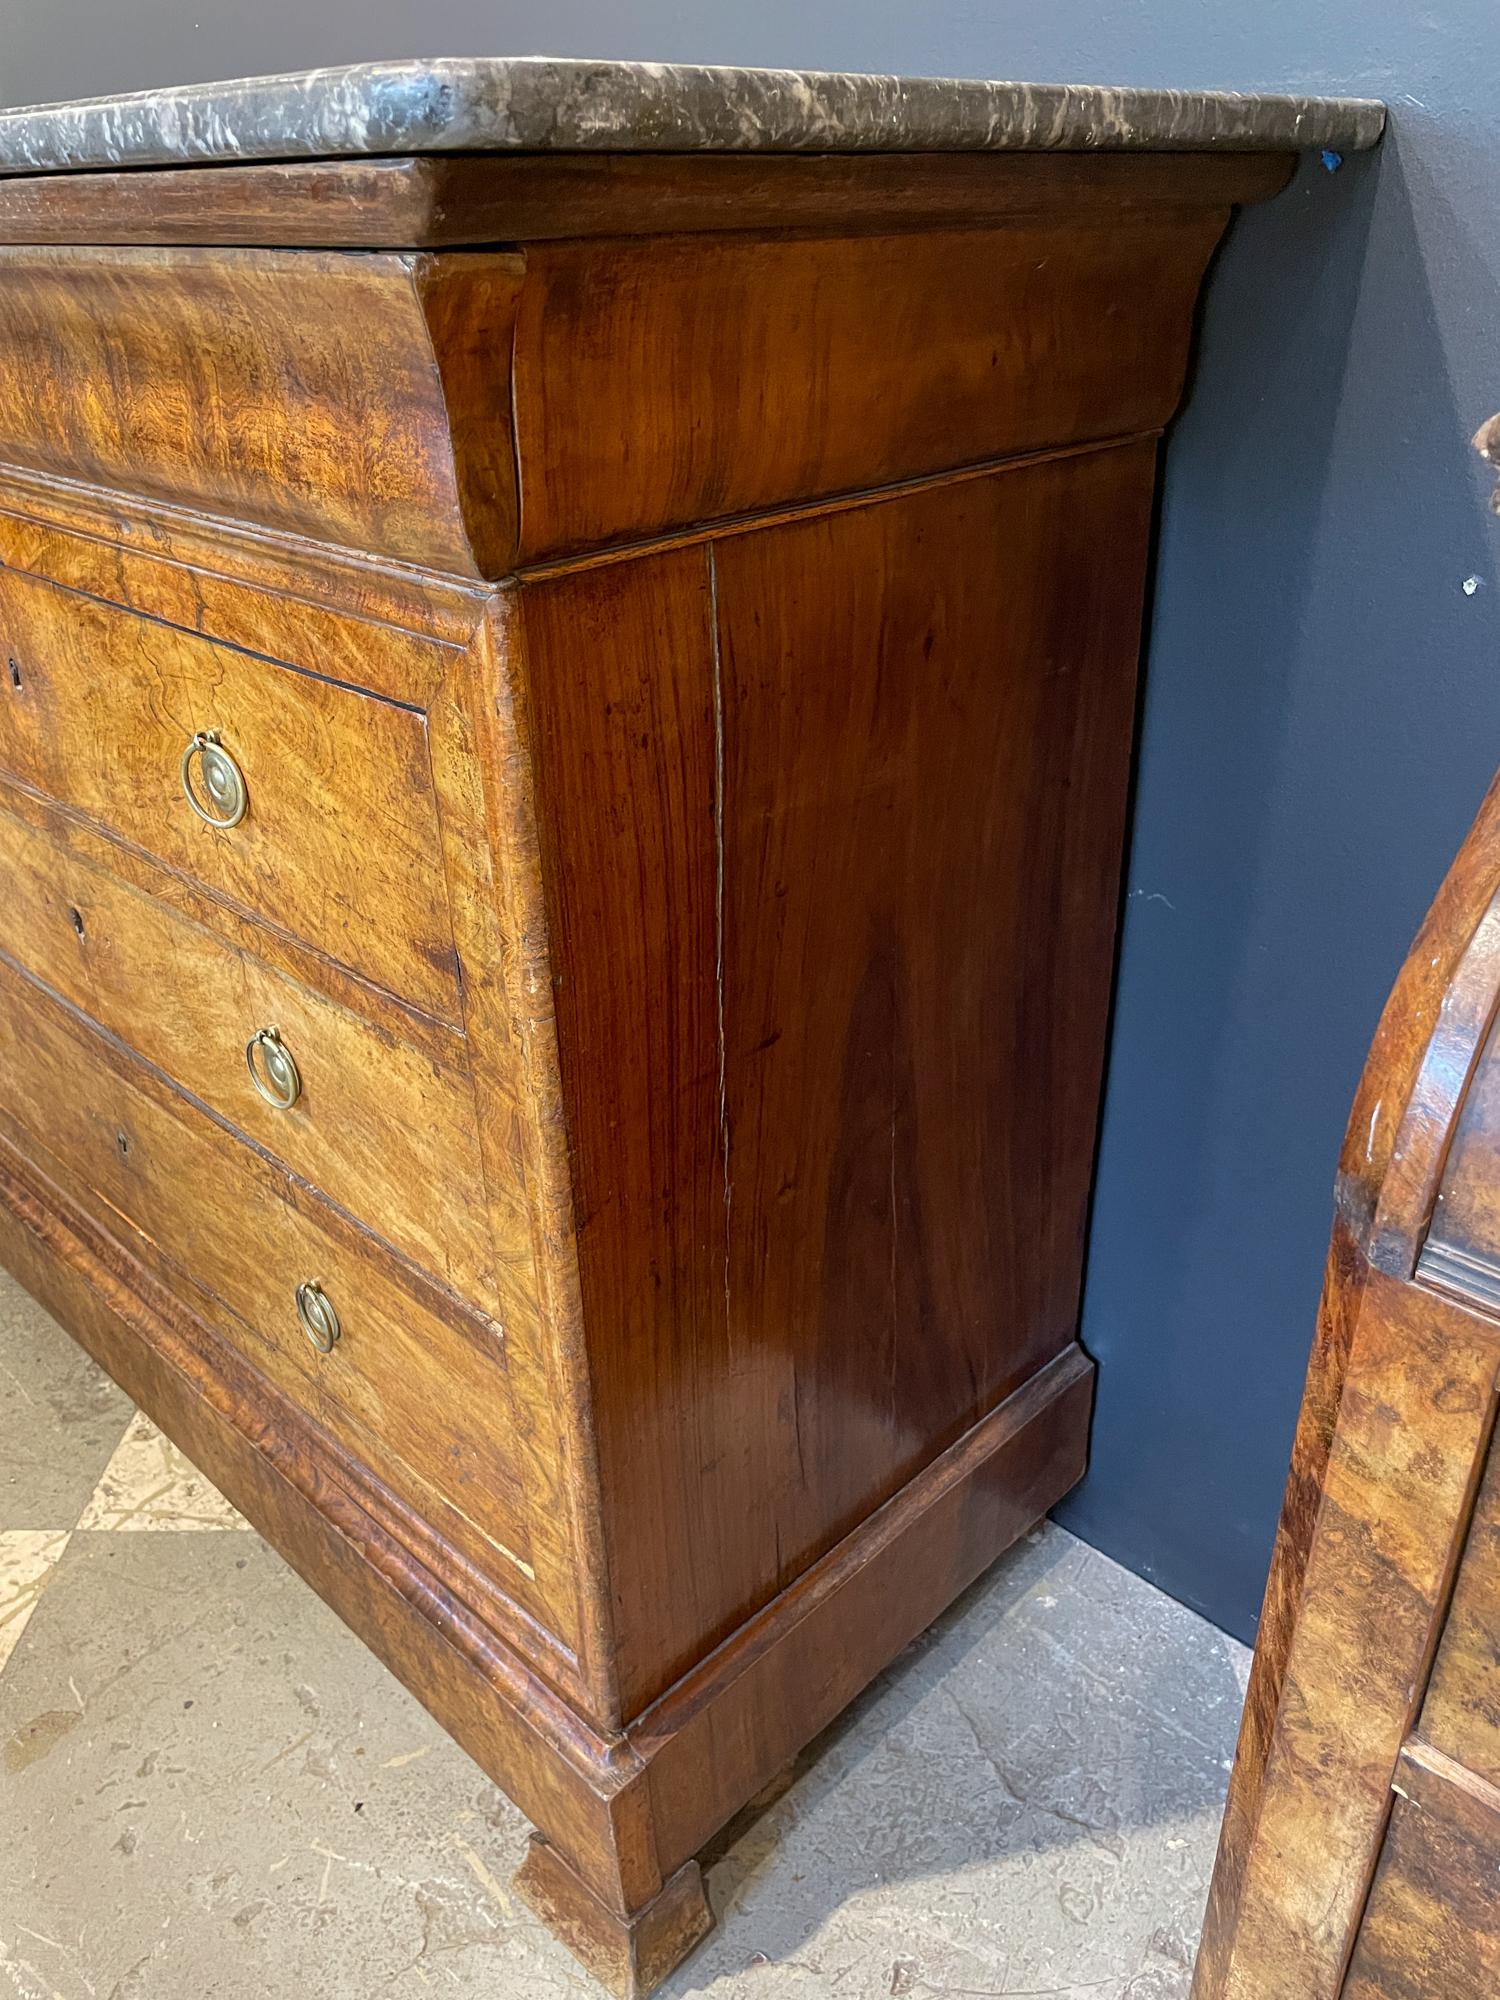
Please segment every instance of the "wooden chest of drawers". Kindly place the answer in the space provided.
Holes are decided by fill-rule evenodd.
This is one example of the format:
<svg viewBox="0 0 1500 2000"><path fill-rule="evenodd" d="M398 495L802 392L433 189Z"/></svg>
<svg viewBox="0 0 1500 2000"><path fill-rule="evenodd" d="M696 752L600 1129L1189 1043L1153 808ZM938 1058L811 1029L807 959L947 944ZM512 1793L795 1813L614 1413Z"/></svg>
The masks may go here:
<svg viewBox="0 0 1500 2000"><path fill-rule="evenodd" d="M707 1925L695 1851L1083 1469L1092 1370L1074 1338L1112 959L1157 440L1181 393L1198 282L1235 202L1275 193L1297 142L1371 143L1378 110L1201 100L1212 152L809 158L748 152L666 157L662 106L767 86L646 76L659 116L599 121L627 72L540 65L556 98L544 148L0 180L0 1011L0 1253L501 1782L540 1828L521 1886L618 1991L649 1989ZM170 124L187 156L370 150L381 73L287 87L300 119L265 137L244 91L173 93ZM77 169L143 160L138 107L0 118L0 160ZM385 151L464 147L502 72L514 115L524 65L452 65L439 123ZM899 116L850 83L854 144L902 144ZM557 151L571 89L615 150ZM1021 100L977 85L988 146ZM351 92L364 107L358 142L336 125Z"/></svg>
<svg viewBox="0 0 1500 2000"><path fill-rule="evenodd" d="M1384 1013L1353 1107L1339 1172L1335 1223L1320 1317L1195 1980L1193 2000L1491 2000L1500 1989L1500 1289L1500 779L1496 782L1413 947ZM1500 419L1487 428L1491 454L1500 465Z"/></svg>

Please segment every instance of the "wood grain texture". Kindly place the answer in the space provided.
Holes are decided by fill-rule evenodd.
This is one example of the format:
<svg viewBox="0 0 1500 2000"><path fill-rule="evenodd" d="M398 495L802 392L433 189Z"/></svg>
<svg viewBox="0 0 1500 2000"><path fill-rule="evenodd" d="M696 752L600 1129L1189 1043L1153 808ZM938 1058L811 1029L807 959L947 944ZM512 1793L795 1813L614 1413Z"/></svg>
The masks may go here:
<svg viewBox="0 0 1500 2000"><path fill-rule="evenodd" d="M460 155L222 166L218 168L9 177L0 180L0 244L196 244L379 248L440 248L584 237L789 228L911 230L1076 213L1081 205L1107 212L1265 200L1283 188L1295 164L1291 154L957 154L920 156Z"/></svg>
<svg viewBox="0 0 1500 2000"><path fill-rule="evenodd" d="M1017 453L1161 428L1180 397L1198 285L1230 210L1214 204L1098 211L991 228L864 236L728 234L538 242L522 256L475 251L394 255L179 249L0 249L0 460L39 475L223 518L230 533L368 551L455 578L503 577L514 567L798 499L869 487Z"/></svg>
<svg viewBox="0 0 1500 2000"><path fill-rule="evenodd" d="M1335 2000L1389 1811L1389 1788L1398 1753L1412 1727L1451 1576L1457 1533L1467 1512L1476 1463L1492 1428L1500 1331L1372 1271L1362 1297L1335 1436L1267 1760L1255 1832L1245 1864L1233 1944L1221 1991L1226 2000Z"/></svg>
<svg viewBox="0 0 1500 2000"><path fill-rule="evenodd" d="M440 841L425 722L419 713L120 612L109 605L6 571L0 573L0 769L204 884L270 927L294 934L441 1019L458 1019L458 971L439 855ZM216 730L245 775L250 807L242 823L226 833L202 823L182 795L179 763L195 732Z"/></svg>
<svg viewBox="0 0 1500 2000"><path fill-rule="evenodd" d="M696 1849L1082 1471L1093 1372L1073 1340L1113 946L1156 437L1180 396L1198 281L1234 200L1272 192L1289 160L1042 159L390 161L103 176L0 191L0 238L88 213L100 241L0 251L0 663L0 863L15 886L0 962L0 1252L507 1788L542 1834L522 1884L596 1970L644 1992L702 1932ZM212 727L245 767L252 809L232 834L207 833L176 794L181 748ZM305 1074L306 1102L288 1123L250 1097L239 1050L259 1024L281 1027ZM293 1286L319 1278L344 1331L318 1358L295 1323ZM134 229L193 241L106 244Z"/></svg>
<svg viewBox="0 0 1500 2000"><path fill-rule="evenodd" d="M1392 1787L1398 1798L1446 1820L1478 1845L1490 1847L1500 1858L1500 1788L1418 1736L1403 1745Z"/></svg>
<svg viewBox="0 0 1500 2000"><path fill-rule="evenodd" d="M1225 1991L1250 1853L1256 1840L1269 1760L1288 1669L1363 1293L1367 1266L1342 1215L1335 1219L1313 1346L1263 1606L1196 1966L1192 2000L1214 2000Z"/></svg>
<svg viewBox="0 0 1500 2000"><path fill-rule="evenodd" d="M0 955L7 956L143 1056L229 1123L471 1301L489 1307L496 1290L494 1256L482 1210L471 1205L412 1202L413 1189L440 1186L448 1174L467 1186L481 1180L476 1115L467 1075L433 1060L229 942L175 914L171 907L64 849L40 830L0 810L0 873L6 884L7 929ZM287 1111L272 1107L253 1089L244 1055L249 1036L268 1024L277 1027L299 1068L303 1092ZM516 1201L505 1218L507 1236L525 1242L525 1201Z"/></svg>
<svg viewBox="0 0 1500 2000"><path fill-rule="evenodd" d="M1421 1713L1420 1733L1425 1743L1456 1760L1492 1786L1500 1787L1500 1452L1493 1449L1469 1527L1462 1564Z"/></svg>
<svg viewBox="0 0 1500 2000"><path fill-rule="evenodd" d="M335 545L471 576L476 573L444 395L451 385L435 355L426 311L431 265L420 258L245 250L0 248L0 461ZM481 462L489 455L491 426L507 422L508 386L503 366L467 376L457 400L465 421L484 420L472 447ZM464 265L501 346L521 267L514 257L478 255ZM486 539L512 540L505 489L497 489L483 517ZM450 298L443 310L463 352L473 327Z"/></svg>
<svg viewBox="0 0 1500 2000"><path fill-rule="evenodd" d="M462 1068L467 1044L461 1023L436 1020L322 953L316 946L266 925L249 926L244 912L201 883L93 825L74 812L13 779L0 766L0 811L43 835L60 855L99 869L154 900L237 950L250 943L256 959L334 1002L381 1033L403 1041L441 1068Z"/></svg>
<svg viewBox="0 0 1500 2000"><path fill-rule="evenodd" d="M878 486L995 457L1161 428L1181 396L1196 289L1229 215L1224 209L1161 217L834 241L754 236L539 245L529 252L515 335L515 427L521 462L521 564L807 497Z"/></svg>
<svg viewBox="0 0 1500 2000"><path fill-rule="evenodd" d="M1435 1282L1441 1272L1447 1287L1493 1305L1500 1304L1500 1044L1492 1025L1464 1092L1462 1114L1452 1125L1440 1184L1418 1267Z"/></svg>
<svg viewBox="0 0 1500 2000"><path fill-rule="evenodd" d="M1366 1916L1341 2000L1491 2000L1500 1987L1500 1884L1496 1863L1495 1828L1489 1841L1477 1842L1435 1813L1397 1802Z"/></svg>
<svg viewBox="0 0 1500 2000"><path fill-rule="evenodd" d="M752 1798L970 1582L1035 1525L1084 1472L1094 1369L1075 1343L1037 1373L973 1428L631 1726L630 1739L647 1761L658 1855L665 1869L696 1852L730 1816L732 1800Z"/></svg>
<svg viewBox="0 0 1500 2000"><path fill-rule="evenodd" d="M468 1555L531 1601L528 1507L508 1445L511 1423L503 1341L497 1328L457 1312L387 1261L288 1179L118 1052L114 1055L78 1021L0 962L0 1118L97 1194L142 1261L191 1291L201 1312L282 1390L420 1507L446 1501L451 1534ZM329 1355L319 1355L300 1329L295 1290L308 1277L320 1281L337 1309L344 1332Z"/></svg>
<svg viewBox="0 0 1500 2000"><path fill-rule="evenodd" d="M1500 802L1493 788L1415 943L1385 1012L1354 1104L1340 1168L1339 1202L1320 1320L1193 1991L1196 2000L1306 2000L1479 1991L1462 1984L1485 1950L1458 1853L1444 1833L1423 1860L1411 1808L1400 1807L1387 1835L1393 1785L1415 1802L1408 1775L1440 1761L1463 1780L1449 1785L1447 1810L1485 1784L1485 1647L1492 1673L1495 1607L1486 1598L1491 1501L1481 1492L1472 1530L1468 1526L1494 1427L1500 1319L1477 1294L1461 1297L1432 1259L1447 1238L1481 1251L1498 1213L1484 1184L1494 1167L1486 1044L1500 986Z"/></svg>
<svg viewBox="0 0 1500 2000"><path fill-rule="evenodd" d="M316 657L329 677L421 708L443 670L447 650L467 647L489 603L488 588L474 579L390 566L329 543L276 535L195 514L179 505L7 466L0 477L0 558L9 566L225 642L278 658Z"/></svg>
<svg viewBox="0 0 1500 2000"><path fill-rule="evenodd" d="M456 1590L389 1529L356 1468L173 1294L0 1138L0 1260L71 1332L140 1406L151 1410L172 1437L532 1819L598 1880L596 1862L614 1850L614 1803L639 1777L639 1761L624 1744L595 1733L519 1652L499 1640Z"/></svg>
<svg viewBox="0 0 1500 2000"><path fill-rule="evenodd" d="M1451 1005L1447 995L1455 982L1480 987L1469 1007L1470 1030L1467 1046L1440 1051L1449 1057L1446 1088L1450 1119L1467 1072L1478 1053L1489 1017L1483 1002L1483 960L1474 966L1479 979L1459 978L1466 961L1473 962L1481 924L1495 921L1491 909L1500 886L1500 778L1497 774L1455 862L1445 878L1403 964L1380 1019L1355 1096L1339 1160L1338 1203L1362 1241L1374 1239L1378 1203L1385 1197L1388 1218L1393 1212L1388 1192L1402 1139L1418 1134L1410 1116L1414 1099L1420 1100L1423 1067L1441 1089L1440 1066L1430 1061L1433 1039ZM1423 1147L1430 1185L1403 1183L1408 1192L1399 1219L1401 1237L1389 1262L1410 1271L1432 1212L1441 1160L1432 1160L1430 1138Z"/></svg>
<svg viewBox="0 0 1500 2000"><path fill-rule="evenodd" d="M934 1605L961 1590L970 1563L980 1567L1074 1475L1082 1453L1090 1372L1075 1350L947 1454L902 1498L860 1529L746 1634L742 1673L717 1658L683 1680L672 1701L628 1735L596 1733L469 1610L462 1594L426 1569L421 1555L388 1532L365 1484L294 1405L270 1396L237 1354L75 1208L0 1139L0 1259L56 1314L377 1653L541 1829L603 1904L639 1912L663 1887L651 1795L653 1764L666 1758L660 1806L662 1851L727 1818L775 1777L789 1756L853 1688L874 1677L906 1641L897 1580L920 1575ZM800 1696L817 1671L817 1702L804 1710ZM920 1598L903 1615L921 1617Z"/></svg>
<svg viewBox="0 0 1500 2000"><path fill-rule="evenodd" d="M713 1922L697 1860L686 1861L643 1908L626 1912L615 1910L598 1897L550 1843L534 1833L514 1882L515 1890L569 1948L605 1991L621 2000L645 2000L708 1932Z"/></svg>
<svg viewBox="0 0 1500 2000"><path fill-rule="evenodd" d="M955 485L885 505L529 588L522 601L551 914L562 1078L575 1159L579 1246L627 1711L643 1704L1070 1340L1074 1329L1112 942L1153 450L1140 446ZM1059 573L1076 579L1067 593L1023 585Z"/></svg>

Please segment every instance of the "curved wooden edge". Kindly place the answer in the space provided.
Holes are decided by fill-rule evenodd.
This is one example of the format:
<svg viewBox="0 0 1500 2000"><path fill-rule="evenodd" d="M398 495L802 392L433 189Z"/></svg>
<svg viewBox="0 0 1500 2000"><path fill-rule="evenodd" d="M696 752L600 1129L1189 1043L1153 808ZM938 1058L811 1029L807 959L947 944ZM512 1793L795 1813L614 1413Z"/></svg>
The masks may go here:
<svg viewBox="0 0 1500 2000"><path fill-rule="evenodd" d="M1477 1044L1484 1031L1478 1021L1485 980L1491 983L1491 1001L1500 990L1500 933L1491 925L1482 938L1476 936L1500 888L1500 780L1498 776L1488 791L1465 842L1430 907L1383 1010L1353 1102L1338 1169L1338 1208L1359 1241L1371 1240L1386 1187L1403 1146L1409 1111L1425 1117L1419 1089L1427 1065L1433 1107L1450 1094L1429 1064L1435 1033L1444 1027L1449 1056L1456 1054L1465 1033ZM1419 1226L1423 1184L1418 1175L1401 1175L1402 1201L1387 1200L1381 1225L1413 1233ZM1443 1023L1444 1003L1461 965L1478 945L1466 974L1468 1026L1456 1018Z"/></svg>
<svg viewBox="0 0 1500 2000"><path fill-rule="evenodd" d="M1493 469L1500 475L1500 413L1488 419L1479 429L1472 440L1473 446ZM1492 496L1491 505L1495 512L1500 512L1500 484L1497 484L1496 493Z"/></svg>
<svg viewBox="0 0 1500 2000"><path fill-rule="evenodd" d="M1336 1212L1320 1308L1263 1608L1195 1978L1192 2000L1222 2000L1234 1990L1230 1978L1248 1867L1266 1795L1266 1777L1358 1327L1371 1275L1411 1277L1440 1183L1450 1130L1500 998L1500 782L1497 778L1435 899L1387 1000L1351 1110L1338 1172Z"/></svg>
<svg viewBox="0 0 1500 2000"><path fill-rule="evenodd" d="M1355 1713L1380 1730L1403 1729L1422 1674L1421 1648L1431 1645L1446 1594L1465 1497L1406 1486L1443 1476L1473 1483L1493 1409L1496 1333L1469 1313L1411 1285L1435 1203L1453 1128L1500 1002L1500 776L1495 779L1403 965L1384 1008L1353 1103L1339 1164L1336 1215L1316 1333L1192 1991L1193 2000L1253 2000L1294 1976L1299 1994L1332 1996L1342 1972L1388 1800L1381 1763L1400 1754L1400 1740L1368 1744L1362 1766L1350 1740L1333 1749L1318 1738ZM1340 1497L1336 1454L1381 1464L1392 1410L1403 1423L1404 1397L1428 1435L1435 1409L1472 1425L1467 1447L1387 1464L1379 1477L1365 1465ZM1403 1551L1400 1579L1384 1550L1375 1560L1426 1618L1383 1623L1360 1537ZM1372 1506L1403 1506L1404 1541L1389 1521L1383 1538L1360 1512L1360 1492ZM1500 468L1500 416L1473 441ZM1376 1683L1394 1665L1396 1675L1383 1713ZM1299 1615L1315 1596L1317 1628L1304 1632ZM1457 1392L1463 1356L1472 1369L1466 1397ZM1268 1776L1284 1736L1278 1776ZM1322 1578L1309 1594L1312 1564Z"/></svg>

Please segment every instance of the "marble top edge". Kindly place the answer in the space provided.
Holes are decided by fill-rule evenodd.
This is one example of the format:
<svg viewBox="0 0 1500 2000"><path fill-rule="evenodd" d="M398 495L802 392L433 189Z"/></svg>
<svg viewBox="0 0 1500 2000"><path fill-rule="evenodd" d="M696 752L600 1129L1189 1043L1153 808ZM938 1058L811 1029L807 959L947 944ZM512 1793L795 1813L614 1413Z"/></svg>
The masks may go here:
<svg viewBox="0 0 1500 2000"><path fill-rule="evenodd" d="M1366 149L1379 142L1386 108L1375 100L592 61L543 57L488 57L362 64L0 111L0 174L454 151L662 152L731 151L1238 150Z"/></svg>

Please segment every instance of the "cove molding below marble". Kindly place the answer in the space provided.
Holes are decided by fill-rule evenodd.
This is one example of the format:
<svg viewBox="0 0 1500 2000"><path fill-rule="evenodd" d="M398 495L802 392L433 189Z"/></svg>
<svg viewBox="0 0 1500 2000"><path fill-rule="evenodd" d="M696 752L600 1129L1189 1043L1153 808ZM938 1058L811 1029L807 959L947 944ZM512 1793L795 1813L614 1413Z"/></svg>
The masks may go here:
<svg viewBox="0 0 1500 2000"><path fill-rule="evenodd" d="M1361 150L1378 143L1386 108L1374 100L957 80L521 57L489 57L372 63L0 111L0 175L131 166L464 151L593 152L800 152L1051 150Z"/></svg>

